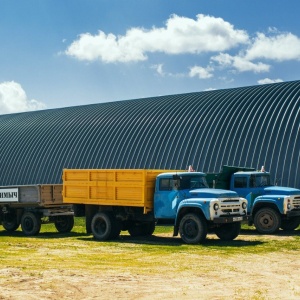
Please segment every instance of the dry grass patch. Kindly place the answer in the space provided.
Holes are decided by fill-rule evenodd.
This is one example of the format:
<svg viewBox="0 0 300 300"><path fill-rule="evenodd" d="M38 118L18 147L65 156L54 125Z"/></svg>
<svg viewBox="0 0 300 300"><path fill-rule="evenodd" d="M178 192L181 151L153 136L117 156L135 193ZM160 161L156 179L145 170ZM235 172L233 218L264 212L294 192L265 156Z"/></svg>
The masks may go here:
<svg viewBox="0 0 300 300"><path fill-rule="evenodd" d="M1 288L0 299L125 299L246 299L300 299L299 280L300 276L299 241L299 229L288 236L282 232L277 235L265 236L257 235L254 229L246 227L235 241L227 242L221 241L211 234L203 245L187 245L182 243L180 238L172 237L172 229L167 227L158 227L153 238L132 238L127 234L122 234L119 239L108 242L98 242L84 232L85 225L82 219L77 219L73 232L69 235L59 234L52 225L44 225L40 234L36 237L26 237L19 231L11 235L0 229L1 258L0 282Z"/></svg>

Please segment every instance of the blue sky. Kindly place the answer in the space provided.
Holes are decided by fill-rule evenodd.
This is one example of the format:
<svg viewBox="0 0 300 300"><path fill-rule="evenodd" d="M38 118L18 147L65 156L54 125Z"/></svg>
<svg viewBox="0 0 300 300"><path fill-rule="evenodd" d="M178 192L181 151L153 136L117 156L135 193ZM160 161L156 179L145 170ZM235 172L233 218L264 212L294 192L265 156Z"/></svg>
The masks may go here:
<svg viewBox="0 0 300 300"><path fill-rule="evenodd" d="M117 0L0 0L1 17L0 22L0 114L115 101L181 93L246 86L300 79L300 23L299 19L300 1L296 0L192 0Z"/></svg>

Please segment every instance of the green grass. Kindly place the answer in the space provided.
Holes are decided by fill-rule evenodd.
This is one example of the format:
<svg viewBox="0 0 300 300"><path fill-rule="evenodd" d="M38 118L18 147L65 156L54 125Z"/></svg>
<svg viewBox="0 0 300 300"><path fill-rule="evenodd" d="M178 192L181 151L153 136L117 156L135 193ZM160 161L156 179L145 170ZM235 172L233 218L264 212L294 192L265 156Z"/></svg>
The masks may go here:
<svg viewBox="0 0 300 300"><path fill-rule="evenodd" d="M207 255L209 252L210 257L234 256L247 253L250 254L264 254L272 252L298 252L300 249L300 231L296 230L288 235L281 232L278 234L270 237L257 234L254 228L243 225L241 234L236 240L228 242L219 240L214 234L209 234L205 242L200 245L190 245L184 244L180 238L172 236L173 230L172 226L157 226L154 236L150 237L133 238L129 236L127 232L122 232L121 237L113 241L103 242L95 241L92 236L85 233L85 224L83 218L76 218L74 227L71 233L67 234L61 234L57 232L53 224L46 224L42 225L40 234L35 237L27 237L18 229L16 232L9 234L0 226L0 243L1 249L0 256L2 267L11 267L15 266L27 268L28 264L34 269L38 269L41 264L46 268L50 261L56 265L63 263L78 268L86 267L93 269L96 260L103 262L109 261L116 266L128 265L133 266L143 266L160 262L166 265L170 255L176 256L179 260L181 255L187 253L198 256ZM151 259L146 261L142 258L146 256Z"/></svg>

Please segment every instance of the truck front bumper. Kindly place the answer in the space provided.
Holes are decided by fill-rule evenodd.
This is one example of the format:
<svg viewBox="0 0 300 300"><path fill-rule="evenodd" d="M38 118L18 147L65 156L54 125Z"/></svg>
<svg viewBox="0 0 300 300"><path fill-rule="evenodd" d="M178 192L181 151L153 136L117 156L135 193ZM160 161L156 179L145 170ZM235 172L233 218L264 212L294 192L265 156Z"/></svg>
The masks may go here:
<svg viewBox="0 0 300 300"><path fill-rule="evenodd" d="M215 218L211 221L216 224L223 224L236 222L240 222L248 220L248 216L244 215L246 216L224 216Z"/></svg>
<svg viewBox="0 0 300 300"><path fill-rule="evenodd" d="M287 215L288 220L289 218L298 217L300 216L300 210L296 210L298 211L289 211L288 210Z"/></svg>

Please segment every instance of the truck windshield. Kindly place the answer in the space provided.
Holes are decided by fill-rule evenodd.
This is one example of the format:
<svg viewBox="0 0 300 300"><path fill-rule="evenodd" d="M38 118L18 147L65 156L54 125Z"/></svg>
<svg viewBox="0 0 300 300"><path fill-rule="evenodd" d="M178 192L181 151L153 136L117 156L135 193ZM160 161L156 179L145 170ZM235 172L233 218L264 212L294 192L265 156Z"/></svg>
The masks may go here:
<svg viewBox="0 0 300 300"><path fill-rule="evenodd" d="M204 176L184 176L180 181L179 189L181 190L184 189L191 189L204 188L208 188L208 185Z"/></svg>
<svg viewBox="0 0 300 300"><path fill-rule="evenodd" d="M251 175L250 182L250 187L257 187L270 186L272 185L270 181L270 176L268 175Z"/></svg>

